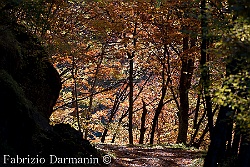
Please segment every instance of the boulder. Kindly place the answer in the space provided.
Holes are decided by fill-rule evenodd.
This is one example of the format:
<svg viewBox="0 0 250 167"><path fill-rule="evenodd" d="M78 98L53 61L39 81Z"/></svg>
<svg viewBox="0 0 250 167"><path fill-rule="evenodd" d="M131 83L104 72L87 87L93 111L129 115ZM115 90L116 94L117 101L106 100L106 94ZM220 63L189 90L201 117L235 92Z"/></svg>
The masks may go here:
<svg viewBox="0 0 250 167"><path fill-rule="evenodd" d="M43 166L49 163L49 158L51 155L63 158L80 158L95 157L100 159L100 155L94 147L87 140L83 140L81 133L68 125L61 124L54 126L49 125L49 118L52 113L61 88L61 80L58 73L51 63L48 61L48 57L46 52L37 38L35 38L32 34L27 32L26 28L15 23L8 24L0 18L0 105L0 166L18 166L17 162L11 163L11 157L13 161L21 157L26 158L26 162L23 166L28 166L27 161L30 157L47 160L43 165L40 161L36 166ZM69 164L55 164L52 166L72 166ZM84 164L73 165L76 166L84 166ZM99 166L97 164L93 166Z"/></svg>

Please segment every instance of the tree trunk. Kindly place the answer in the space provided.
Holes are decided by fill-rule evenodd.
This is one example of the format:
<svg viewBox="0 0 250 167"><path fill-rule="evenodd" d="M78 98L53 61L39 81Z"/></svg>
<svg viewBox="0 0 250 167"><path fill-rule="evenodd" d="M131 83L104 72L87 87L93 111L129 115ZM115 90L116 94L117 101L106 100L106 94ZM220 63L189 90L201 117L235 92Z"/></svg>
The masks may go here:
<svg viewBox="0 0 250 167"><path fill-rule="evenodd" d="M121 124L123 119L127 116L128 112L124 113L123 113L118 122L118 124L114 134L113 135L111 143L114 143L116 136L118 132L118 130Z"/></svg>
<svg viewBox="0 0 250 167"><path fill-rule="evenodd" d="M123 119L128 115L129 109L127 111L123 113L118 122L118 125L112 139L112 143L114 143L118 130L118 128L119 128L121 124ZM137 95L133 100L133 102L136 101L136 100L139 96L143 89L143 88L149 80L151 76L152 75L150 75L141 88L138 94ZM124 98L123 100L125 100ZM129 93L130 95L130 92Z"/></svg>
<svg viewBox="0 0 250 167"><path fill-rule="evenodd" d="M74 86L73 95L72 93L74 100L72 101L75 101L75 103L73 102L72 106L73 105L75 105L74 108L75 106L75 110L74 112L76 113L78 126L79 129L77 130L81 133L79 134L82 134L81 129L80 119L79 112L78 100L77 91L77 83L76 78L77 70L75 62L75 57L72 53L72 76L74 84Z"/></svg>
<svg viewBox="0 0 250 167"><path fill-rule="evenodd" d="M128 111L129 123L129 128L128 126L129 134L129 144L133 145L133 56L130 54L128 54L128 58L130 59L129 62L129 67L130 65L129 72L129 90L130 88L129 97L129 107Z"/></svg>
<svg viewBox="0 0 250 167"><path fill-rule="evenodd" d="M203 131L202 136L201 134L200 138L195 141L196 138L200 129L200 127L206 116L206 112L204 112L202 116L196 125L195 130L195 131L192 136L191 139L190 144L188 145L193 146L196 148L199 148L201 144L202 143L204 138L206 134L209 130L209 126L208 123ZM218 109L220 107L217 105L214 110L213 112L213 116Z"/></svg>
<svg viewBox="0 0 250 167"><path fill-rule="evenodd" d="M197 129L198 127L197 120L198 122L198 116L200 108L200 95L199 93L196 105L194 118L193 123L193 129Z"/></svg>
<svg viewBox="0 0 250 167"><path fill-rule="evenodd" d="M249 167L250 165L250 136L248 131L247 133L249 134L243 134L242 136L240 149L239 156L239 164L238 162L239 167Z"/></svg>
<svg viewBox="0 0 250 167"><path fill-rule="evenodd" d="M206 63L209 59L209 55L207 53L208 37L207 39L208 31L207 19L206 10L206 2L207 1L203 0L201 2L201 16L202 14L201 22L202 34L201 53L201 58L200 62L201 70L201 84L204 91L205 98L205 102L206 106L204 106L205 110L207 111L208 123L210 133L210 137L212 136L213 126L213 120L212 107L211 98L209 94L210 81L209 70L206 64Z"/></svg>
<svg viewBox="0 0 250 167"><path fill-rule="evenodd" d="M166 94L167 86L164 84L162 88L162 93L160 101L157 108L155 112L155 117L154 115L153 121L151 135L150 140L150 144L153 144L154 138L155 130L159 116L164 105L164 99Z"/></svg>
<svg viewBox="0 0 250 167"><path fill-rule="evenodd" d="M199 120L197 124L196 125L195 130L191 138L190 145L193 145L191 146L195 145L195 139L200 129L200 127L205 118L206 114L206 112L204 112L202 116Z"/></svg>
<svg viewBox="0 0 250 167"><path fill-rule="evenodd" d="M111 112L111 114L109 118L107 126L109 126L116 112L116 110L114 110L115 103ZM101 142L104 143L105 139L106 136L108 131L108 127L105 127L104 131L101 138Z"/></svg>
<svg viewBox="0 0 250 167"><path fill-rule="evenodd" d="M182 64L180 80L179 92L180 96L180 109L178 114L179 124L178 135L177 139L177 143L182 143L186 144L188 127L188 121L189 113L188 115L189 109L189 104L188 95L189 89L191 85L191 82L193 71L194 62L192 58L188 58L188 56L187 54L183 54L182 59ZM189 38L187 36L183 38L183 50L184 52L189 48L188 45Z"/></svg>
<svg viewBox="0 0 250 167"><path fill-rule="evenodd" d="M167 45L164 45L164 48L163 59L159 58L161 62L162 66L162 83L161 94L161 98L155 111L155 115L154 115L152 127L150 140L150 144L153 144L154 140L154 136L157 124L158 124L158 119L164 105L164 100L166 95L167 89L167 87L170 81L170 59L170 54L169 54ZM167 82L166 80L166 72L168 75ZM166 55L168 55L167 61L166 59ZM164 67L166 66L166 62L168 67L169 68Z"/></svg>
<svg viewBox="0 0 250 167"><path fill-rule="evenodd" d="M236 129L234 135L233 144L231 147L232 133L232 129L235 118L237 115L236 112L241 112L239 108L233 112L230 104L231 101L227 102L227 105L221 107L211 138L211 141L206 158L205 157L204 167L217 167L218 165L223 166L232 165L230 166L245 167L250 167L250 152L249 129L245 129L238 123L236 118ZM249 53L247 50L249 48L249 44L242 47L237 44L241 40L236 38L236 39L227 43L230 51L228 54L226 61L226 76L233 75L237 74L243 71L249 71L249 68L247 60ZM236 94L242 98L248 98L248 90L241 90L242 92L236 90L232 83L232 87L226 83L231 90L233 94ZM235 11L236 15L233 17L233 21L238 17ZM240 93L243 92L247 92L246 96ZM202 5L205 4L205 0L203 0ZM205 5L203 5L203 6L205 10ZM232 100L238 100L236 98ZM234 160L236 159L238 158L238 161ZM240 104L243 106L244 104Z"/></svg>
<svg viewBox="0 0 250 167"><path fill-rule="evenodd" d="M208 124L207 124L202 134L198 140L199 141L195 142L194 147L198 149L199 149L200 146L204 140L205 136L208 132L209 131Z"/></svg>
<svg viewBox="0 0 250 167"><path fill-rule="evenodd" d="M135 55L135 51L132 51L132 53L128 52L127 51L129 62L129 86L130 90L129 95L129 107L128 111L129 123L128 132L129 130L129 144L133 145L133 102L134 104L133 95L133 87L134 89L133 80L133 73L134 69L133 64L134 63L133 59ZM135 23L135 25L133 33L133 46L136 47L136 43L137 27L137 23Z"/></svg>
<svg viewBox="0 0 250 167"><path fill-rule="evenodd" d="M240 146L241 135L240 132L240 127L237 123L234 133L234 137L232 145L231 155L235 157L237 157L238 153L238 150Z"/></svg>
<svg viewBox="0 0 250 167"><path fill-rule="evenodd" d="M88 110L86 110L87 114L86 112L86 123L85 127L86 127L84 131L85 132L84 134L84 138L86 141L88 136L89 130L89 128L88 127L91 115L93 103L95 88L96 84L99 71L99 69L102 63L103 59L103 53L105 52L102 52L101 57L97 65L95 73L94 80L91 86L90 90L89 105Z"/></svg>
<svg viewBox="0 0 250 167"><path fill-rule="evenodd" d="M125 95L127 91L128 86L126 83L126 87L122 90L122 87L120 90L118 94L115 99L112 110L111 111L111 112L108 122L107 126L112 122L112 120L119 108L120 103L126 99L127 97L127 95ZM104 143L105 139L106 136L108 131L108 127L107 127L104 129L104 131L102 135L101 142Z"/></svg>
<svg viewBox="0 0 250 167"><path fill-rule="evenodd" d="M104 131L101 138L101 142L104 143L106 135L107 135L108 129L109 126L117 110L116 111L116 107L117 103L116 102L117 100L115 100L112 111L111 112L107 125L107 127L105 127ZM117 97L115 98L117 99Z"/></svg>
<svg viewBox="0 0 250 167"><path fill-rule="evenodd" d="M147 110L146 105L144 101L142 101L143 103L143 112L141 118L141 124L140 135L139 144L143 144L144 139L144 135L146 131L145 125Z"/></svg>
<svg viewBox="0 0 250 167"><path fill-rule="evenodd" d="M217 163L221 162L222 160L223 158L224 160L226 149L226 145L228 130L227 111L228 113L229 109L228 107L221 106L218 117L216 122L216 126L214 128L213 135L211 139L211 142L209 147L208 152L205 159L204 166L205 167L217 167Z"/></svg>

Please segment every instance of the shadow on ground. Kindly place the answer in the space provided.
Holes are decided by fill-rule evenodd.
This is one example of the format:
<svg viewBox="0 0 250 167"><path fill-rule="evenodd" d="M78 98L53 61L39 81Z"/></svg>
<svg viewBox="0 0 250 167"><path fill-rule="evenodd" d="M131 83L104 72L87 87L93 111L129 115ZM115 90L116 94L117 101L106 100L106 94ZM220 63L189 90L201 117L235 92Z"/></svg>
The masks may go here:
<svg viewBox="0 0 250 167"><path fill-rule="evenodd" d="M108 165L111 167L126 167L130 166L145 167L180 167L193 166L194 160L204 157L204 153L203 151L191 150L185 150L178 148L145 148L137 146L130 147L126 146L122 146L109 144L100 144L96 147L103 151L108 153L109 154L114 156L114 158L110 164Z"/></svg>

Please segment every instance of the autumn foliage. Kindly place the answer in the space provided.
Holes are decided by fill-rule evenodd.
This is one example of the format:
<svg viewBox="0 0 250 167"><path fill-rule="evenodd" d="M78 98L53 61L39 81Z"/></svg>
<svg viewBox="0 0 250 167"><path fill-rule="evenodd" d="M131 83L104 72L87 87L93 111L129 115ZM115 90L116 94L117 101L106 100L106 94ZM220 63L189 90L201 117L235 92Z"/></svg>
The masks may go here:
<svg viewBox="0 0 250 167"><path fill-rule="evenodd" d="M51 27L43 37L51 46L52 59L63 79L63 88L54 113L51 119L53 123L62 122L69 123L78 128L77 119L76 102L79 108L80 125L88 139L100 140L101 135L106 128L107 136L104 141L124 143L128 143L129 115L129 106L133 106L132 111L132 127L134 143L139 143L141 120L144 100L147 111L145 125L144 143L149 143L151 139L155 143L173 143L177 140L179 121L178 116L182 103L179 99L182 95L180 91L180 74L188 75L192 73L184 82L189 82L187 89L189 93L188 118L187 141L190 141L195 130L192 126L197 97L200 93L197 88L199 84L199 51L200 43L197 39L200 32L200 20L196 17L198 4L188 1L177 2L173 1L164 2L142 1L101 1L97 2L71 2L67 4L53 5L48 21ZM199 133L194 136L193 142L199 139L206 125L205 119L200 123ZM192 60L192 64L186 72L182 64ZM194 43L184 49L183 38ZM202 117L203 109L201 105L198 118ZM154 130L152 134L152 122L155 122L153 126ZM131 85L131 81L133 90L131 95ZM76 92L74 87L76 81ZM131 60L133 65L131 70Z"/></svg>
<svg viewBox="0 0 250 167"><path fill-rule="evenodd" d="M231 74L248 75L247 68L237 68L244 62L250 61L247 58L235 61L234 55L242 54L230 49L234 47L243 50L249 45L246 41L250 38L241 34L249 34L244 27L240 32L232 28L241 25L248 27L247 21L239 21L240 19L247 20L248 13L237 11L237 7L244 8L249 5L246 1L243 6L234 1L205 1L183 0L179 1L169 0L104 0L92 1L70 0L66 2L61 0L43 1L39 0L35 2L30 0L25 0L22 8L18 8L13 14L17 16L19 23L24 25L40 38L46 47L52 61L61 75L63 86L60 97L54 109L54 113L51 117L51 123L55 124L61 122L68 123L83 133L85 138L97 142L113 142L121 144L150 143L183 143L187 145L206 148L213 137L216 121L223 105L231 106L231 104L242 107L243 103L235 104L234 99L239 95L231 94L229 99L222 96L225 85ZM244 129L247 125L247 109L244 108L243 112L234 116L243 121ZM235 69L230 71L231 66L230 62L238 62ZM234 40L230 44L230 39ZM250 52L246 48L246 53Z"/></svg>

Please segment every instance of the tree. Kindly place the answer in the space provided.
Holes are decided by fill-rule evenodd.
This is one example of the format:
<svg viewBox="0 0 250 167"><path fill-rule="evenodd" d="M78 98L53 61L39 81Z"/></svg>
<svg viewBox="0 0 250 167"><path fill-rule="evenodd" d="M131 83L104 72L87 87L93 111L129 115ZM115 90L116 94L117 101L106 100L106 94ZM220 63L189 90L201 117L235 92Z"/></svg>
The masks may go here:
<svg viewBox="0 0 250 167"><path fill-rule="evenodd" d="M197 7L187 1L166 1L162 2L144 1L115 1L111 0L95 2L86 1L82 3L74 1L60 4L54 3L52 7L47 4L46 9L48 10L46 19L49 23L50 29L44 24L40 27L28 25L33 31L43 37L46 45L51 46L48 50L51 54L54 62L61 74L64 85L58 105L55 109L60 113L55 116L69 115L65 122L76 123L75 113L67 114L74 110L73 104L79 103L80 126L84 129L89 129L85 137L89 137L93 134L103 132L102 137L103 143L109 134L125 139L129 136L129 143L137 142L137 136L151 134L150 143L153 143L157 136L157 141L164 140L163 134L172 134L164 138L176 138L179 132L178 142L187 142L187 137L190 132L188 128L193 102L189 97L194 97L193 80L198 80L198 74L192 79L194 67L197 62L197 54L200 41L196 42L197 33L199 29L197 18L191 18L193 8L197 11ZM147 106L146 132L138 130L144 124L140 121L143 111L143 102L137 99L143 99ZM119 99L121 91L124 87L123 83L127 83L128 92L126 90L123 97ZM174 131L177 126L169 126L171 121L179 124L179 131ZM69 71L78 71L75 77L76 85ZM75 62L73 67L71 58L71 54L75 54ZM162 135L154 136L161 127ZM175 114L178 110L180 114L177 122ZM76 88L73 92L74 84ZM129 98L125 98L128 93ZM169 124L165 124L166 119ZM102 50L105 45L105 51Z"/></svg>
<svg viewBox="0 0 250 167"><path fill-rule="evenodd" d="M189 107L189 102L188 95L191 84L192 74L193 76L193 71L194 61L192 57L188 58L188 55L184 54L183 53L182 60L182 64L180 80L179 93L180 91L180 110L178 114L179 122L179 128L177 140L177 143L182 143L186 144L188 127ZM188 44L189 40L189 38L187 37L183 37L183 52L187 51L189 48ZM192 45L194 45L193 42ZM190 46L193 47L195 46Z"/></svg>
<svg viewBox="0 0 250 167"><path fill-rule="evenodd" d="M226 76L223 84L216 93L216 102L221 105L214 129L214 132L211 139L211 143L205 160L204 166L211 167L226 164L232 166L250 166L249 156L250 158L249 145L249 128L245 125L249 123L249 72L250 67L247 62L249 61L249 40L249 22L245 19L250 16L248 10L238 11L239 7L244 7L249 6L249 2L245 2L241 4L237 1L228 1L230 5L236 6L236 8L231 8L232 15L229 15L234 19L229 19L227 24L231 24L231 28L227 29L224 29L225 34L221 41L218 49L224 49L223 54L225 54L226 68ZM233 128L233 124L237 124L235 128ZM245 27L242 29L239 27ZM228 39L230 40L223 40Z"/></svg>
<svg viewBox="0 0 250 167"><path fill-rule="evenodd" d="M154 137L155 131L158 121L159 116L164 105L164 101L167 91L167 87L170 81L169 75L167 81L166 80L166 76L165 76L167 72L166 71L171 69L167 68L167 69L165 68L166 62L167 60L167 62L168 67L170 67L169 61L170 57L168 56L170 56L167 49L168 49L166 45L164 45L164 47L163 60L161 60L162 68L162 80L161 97L157 107L155 111L155 115L154 115L152 127L150 140L150 144L153 144L154 140ZM169 58L166 58L167 57Z"/></svg>
<svg viewBox="0 0 250 167"><path fill-rule="evenodd" d="M143 144L145 132L146 132L145 124L147 112L148 112L146 107L146 103L142 100L143 104L143 112L141 118L141 122L140 135L139 144Z"/></svg>
<svg viewBox="0 0 250 167"><path fill-rule="evenodd" d="M106 126L102 135L101 142L103 142L104 143L106 135L107 135L109 128L110 125L115 115L118 111L119 107L121 103L122 102L127 98L128 94L127 93L128 85L125 81L124 86L121 87L119 91L116 95L114 102L113 107L111 111L107 125L107 128Z"/></svg>

